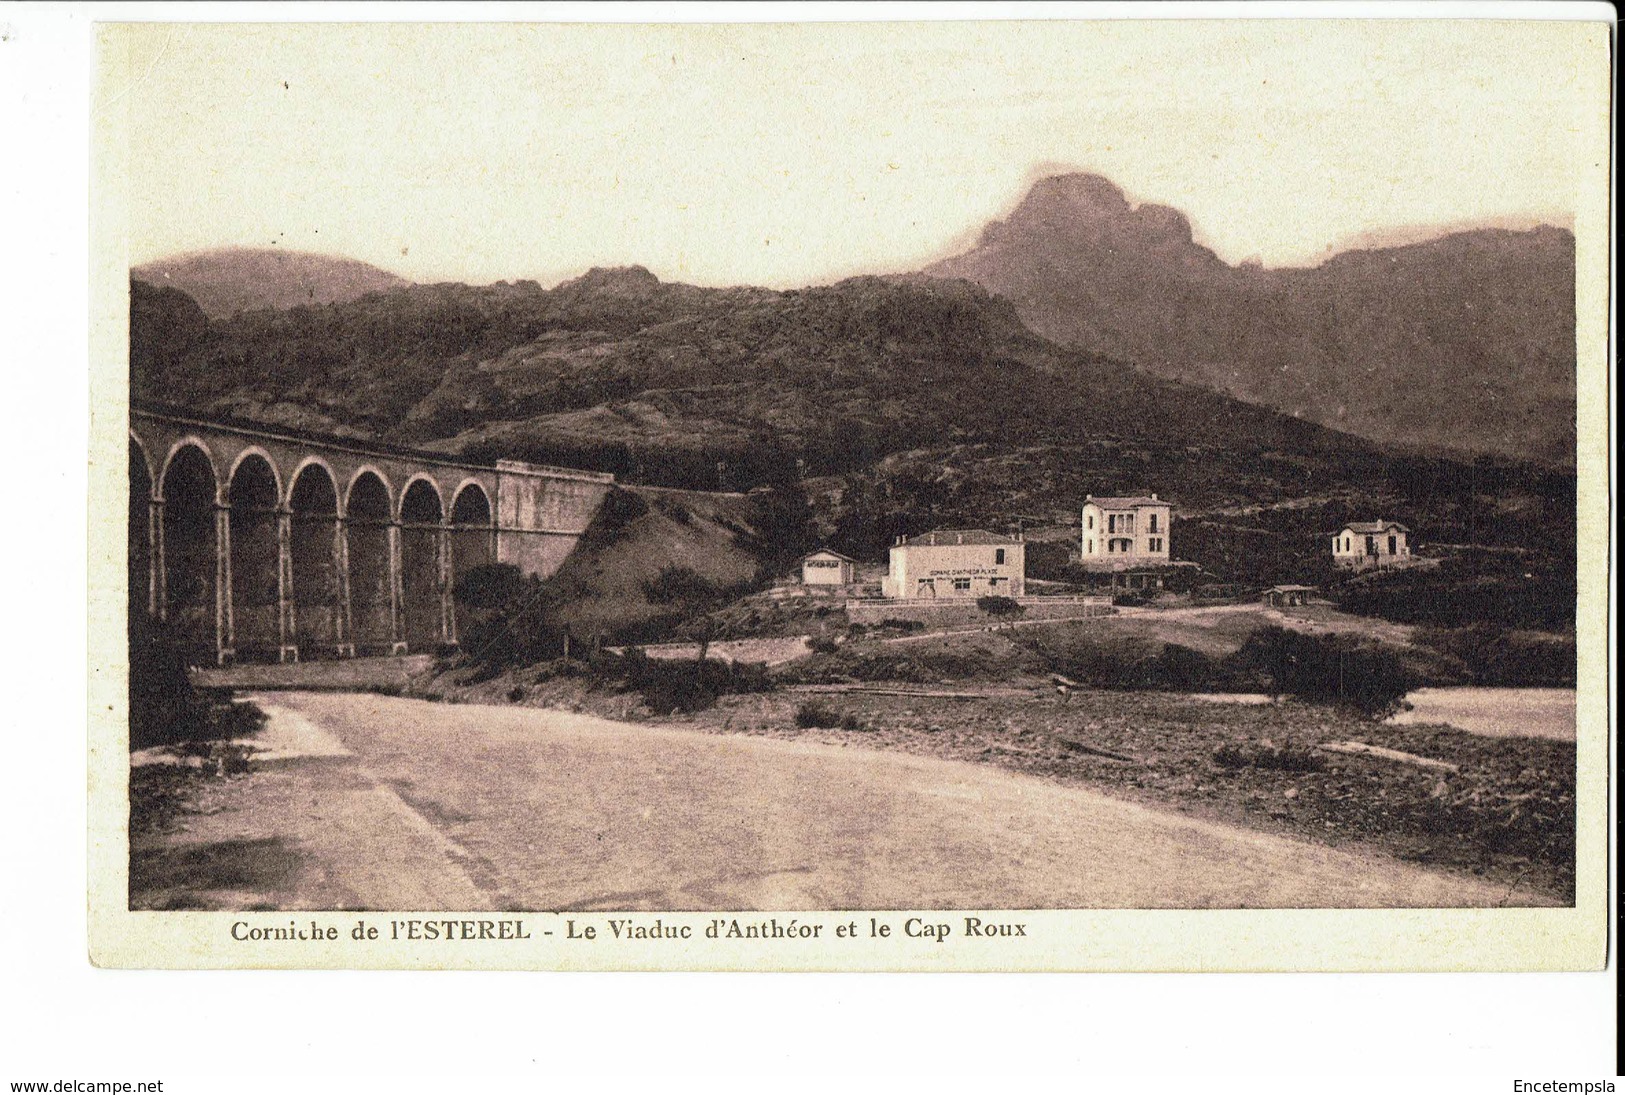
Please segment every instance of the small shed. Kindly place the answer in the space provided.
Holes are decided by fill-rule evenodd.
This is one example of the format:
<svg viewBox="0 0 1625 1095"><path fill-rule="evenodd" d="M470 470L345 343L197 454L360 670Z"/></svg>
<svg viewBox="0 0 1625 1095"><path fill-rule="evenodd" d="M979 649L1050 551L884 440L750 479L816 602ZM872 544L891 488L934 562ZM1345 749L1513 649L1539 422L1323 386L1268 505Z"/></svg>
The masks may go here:
<svg viewBox="0 0 1625 1095"><path fill-rule="evenodd" d="M1301 606L1306 604L1309 596L1316 591L1315 587L1300 585L1277 585L1263 592L1261 596L1262 603L1271 607Z"/></svg>
<svg viewBox="0 0 1625 1095"><path fill-rule="evenodd" d="M821 549L804 556L801 561L803 585L822 586L851 585L855 579L855 560L829 549Z"/></svg>

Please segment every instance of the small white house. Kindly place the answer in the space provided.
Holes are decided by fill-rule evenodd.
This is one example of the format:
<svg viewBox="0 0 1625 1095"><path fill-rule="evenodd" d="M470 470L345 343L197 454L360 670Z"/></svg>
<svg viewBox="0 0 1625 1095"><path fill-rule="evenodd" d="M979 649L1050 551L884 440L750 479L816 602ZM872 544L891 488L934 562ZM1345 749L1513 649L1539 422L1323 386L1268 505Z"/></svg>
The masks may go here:
<svg viewBox="0 0 1625 1095"><path fill-rule="evenodd" d="M882 583L883 596L896 599L971 598L986 596L1020 597L1024 594L1025 543L1019 538L1000 535L980 529L938 530L914 537L903 537L890 548L890 567Z"/></svg>
<svg viewBox="0 0 1625 1095"><path fill-rule="evenodd" d="M855 560L828 549L820 549L807 555L801 560L802 574L802 584L811 586L851 585L855 579Z"/></svg>
<svg viewBox="0 0 1625 1095"><path fill-rule="evenodd" d="M1171 505L1153 493L1147 496L1107 497L1087 496L1083 506L1080 550L1081 562L1086 568L1116 570L1129 567L1167 564L1170 559Z"/></svg>
<svg viewBox="0 0 1625 1095"><path fill-rule="evenodd" d="M1339 568L1350 569L1405 565L1411 561L1407 527L1397 522L1378 520L1369 522L1350 522L1333 535L1331 544L1333 564Z"/></svg>

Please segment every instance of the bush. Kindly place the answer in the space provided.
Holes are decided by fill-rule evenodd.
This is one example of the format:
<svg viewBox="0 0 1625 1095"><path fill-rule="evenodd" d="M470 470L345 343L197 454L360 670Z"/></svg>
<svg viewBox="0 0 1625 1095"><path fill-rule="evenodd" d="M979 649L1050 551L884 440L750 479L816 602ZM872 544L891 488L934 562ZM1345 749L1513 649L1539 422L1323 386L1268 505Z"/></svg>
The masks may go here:
<svg viewBox="0 0 1625 1095"><path fill-rule="evenodd" d="M691 568L677 565L663 566L655 578L644 581L641 587L646 598L653 604L678 605L686 606L713 603L720 597L721 591L717 584L707 579Z"/></svg>
<svg viewBox="0 0 1625 1095"><path fill-rule="evenodd" d="M924 631L926 624L922 621L898 618L886 618L878 625L882 628L907 632L915 632Z"/></svg>
<svg viewBox="0 0 1625 1095"><path fill-rule="evenodd" d="M1219 667L1213 659L1196 650L1176 644L1165 644L1156 660L1155 672L1162 685L1175 690L1195 690L1214 687L1219 681Z"/></svg>
<svg viewBox="0 0 1625 1095"><path fill-rule="evenodd" d="M594 684L638 692L652 713L662 717L676 712L689 713L709 708L724 694L770 691L774 685L763 665L755 663L727 663L713 660L701 661L651 659L641 650L633 648L620 655L603 653L594 657L586 669Z"/></svg>
<svg viewBox="0 0 1625 1095"><path fill-rule="evenodd" d="M185 647L171 628L140 613L131 615L129 627L129 725L131 749L202 737L208 730L208 704L195 689L189 676Z"/></svg>
<svg viewBox="0 0 1625 1095"><path fill-rule="evenodd" d="M1020 615L1024 613L1025 609L1019 602L1009 597L997 595L988 595L977 598L977 606L983 613L997 617L1007 617Z"/></svg>
<svg viewBox="0 0 1625 1095"><path fill-rule="evenodd" d="M471 568L461 575L451 591L459 610L461 642L457 652L463 662L476 670L466 683L477 683L492 679L508 669L529 665L561 653L567 633L555 616L555 595L540 578L525 575L512 564L488 564Z"/></svg>
<svg viewBox="0 0 1625 1095"><path fill-rule="evenodd" d="M131 751L161 745L227 740L254 734L264 725L265 715L251 704L231 701L230 693L195 689L189 676L186 645L169 626L138 612L129 619L129 747Z"/></svg>
<svg viewBox="0 0 1625 1095"><path fill-rule="evenodd" d="M799 705L794 716L795 725L802 729L819 728L834 728L840 724L840 714L818 703L809 701Z"/></svg>
<svg viewBox="0 0 1625 1095"><path fill-rule="evenodd" d="M1255 744L1227 744L1214 751L1214 761L1222 767L1235 769L1245 767L1302 772L1319 771L1325 768L1325 757L1311 749L1289 742L1282 746L1276 746L1267 740Z"/></svg>
<svg viewBox="0 0 1625 1095"><path fill-rule="evenodd" d="M1319 637L1273 626L1254 632L1230 660L1232 667L1257 669L1266 676L1271 693L1351 707L1373 718L1393 713L1402 697L1420 683L1391 647L1361 643L1343 636Z"/></svg>
<svg viewBox="0 0 1625 1095"><path fill-rule="evenodd" d="M1465 666L1472 683L1491 686L1572 687L1576 681L1576 648L1574 636L1508 631L1489 623L1480 623L1462 628L1420 627L1414 634L1414 641L1457 660Z"/></svg>
<svg viewBox="0 0 1625 1095"><path fill-rule="evenodd" d="M823 654L834 654L839 646L833 639L822 636L816 636L808 640L809 647L814 653Z"/></svg>
<svg viewBox="0 0 1625 1095"><path fill-rule="evenodd" d="M529 590L525 579L517 565L497 563L472 567L460 574L453 588L453 597L457 604L473 609L496 610L522 599Z"/></svg>
<svg viewBox="0 0 1625 1095"><path fill-rule="evenodd" d="M822 728L832 729L836 728L852 731L865 731L869 729L857 715L849 713L839 713L816 702L809 701L798 706L794 716L795 725L801 729Z"/></svg>

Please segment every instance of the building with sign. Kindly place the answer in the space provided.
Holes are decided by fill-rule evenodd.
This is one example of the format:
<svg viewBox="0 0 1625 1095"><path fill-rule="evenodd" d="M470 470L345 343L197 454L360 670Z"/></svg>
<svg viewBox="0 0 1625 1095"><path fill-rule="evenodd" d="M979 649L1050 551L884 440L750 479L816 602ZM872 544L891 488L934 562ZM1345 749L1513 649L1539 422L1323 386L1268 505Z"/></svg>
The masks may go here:
<svg viewBox="0 0 1625 1095"><path fill-rule="evenodd" d="M890 549L890 567L882 583L882 595L893 599L974 598L986 596L1020 597L1024 594L1025 545L1021 538L1005 536L978 529L938 530L914 537L902 537Z"/></svg>
<svg viewBox="0 0 1625 1095"><path fill-rule="evenodd" d="M1171 505L1153 493L1148 496L1109 497L1087 496L1083 507L1080 551L1082 564L1087 568L1117 570L1130 567L1165 565L1170 559Z"/></svg>
<svg viewBox="0 0 1625 1095"><path fill-rule="evenodd" d="M1378 520L1369 522L1352 522L1342 527L1332 538L1332 559L1335 566L1347 569L1364 569L1374 567L1401 566L1411 563L1411 553L1408 543L1408 528L1399 522Z"/></svg>
<svg viewBox="0 0 1625 1095"><path fill-rule="evenodd" d="M812 586L841 586L853 584L855 578L855 560L825 548L806 555L801 561L803 585Z"/></svg>

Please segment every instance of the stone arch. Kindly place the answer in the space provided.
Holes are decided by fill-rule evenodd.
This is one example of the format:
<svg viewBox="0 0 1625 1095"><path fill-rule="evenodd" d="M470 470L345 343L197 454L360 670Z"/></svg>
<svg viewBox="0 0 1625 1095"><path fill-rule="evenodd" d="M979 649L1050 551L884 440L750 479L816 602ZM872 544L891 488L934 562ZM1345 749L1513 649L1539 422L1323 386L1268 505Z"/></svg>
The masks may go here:
<svg viewBox="0 0 1625 1095"><path fill-rule="evenodd" d="M301 462L288 488L287 505L289 512L289 549L292 592L288 598L293 619L291 630L302 658L336 650L342 639L342 541L337 480L326 462L314 456Z"/></svg>
<svg viewBox="0 0 1625 1095"><path fill-rule="evenodd" d="M400 532L401 614L404 638L411 650L430 649L445 638L443 602L446 590L444 568L444 508L438 484L428 475L417 475L404 486L399 505Z"/></svg>
<svg viewBox="0 0 1625 1095"><path fill-rule="evenodd" d="M234 461L226 489L229 514L231 564L230 568L233 646L240 656L278 652L283 642L281 608L283 597L278 524L282 489L276 468L269 454L254 446L241 452Z"/></svg>
<svg viewBox="0 0 1625 1095"><path fill-rule="evenodd" d="M141 616L155 613L155 579L152 546L152 506L155 490L151 462L139 438L131 431L130 438L128 489L129 487L127 546L128 576L128 620L132 625Z"/></svg>
<svg viewBox="0 0 1625 1095"><path fill-rule="evenodd" d="M218 473L218 465L212 451L206 442L196 435L189 434L173 443L166 454L162 471L157 479L159 500L166 500L165 488L171 467L179 456L186 450L196 450L206 462L217 493L211 502L220 503L220 479Z"/></svg>
<svg viewBox="0 0 1625 1095"><path fill-rule="evenodd" d="M395 518L394 502L395 494L388 475L374 464L364 463L353 472L345 489L345 512L347 516L358 482L369 476L383 486L386 496L387 510L385 516L386 521Z"/></svg>
<svg viewBox="0 0 1625 1095"><path fill-rule="evenodd" d="M280 472L274 459L267 450L257 445L248 445L239 452L233 460L225 481L228 491L243 463L253 457L257 457L264 462L265 466L269 469L276 492L273 508L283 501L283 485Z"/></svg>
<svg viewBox="0 0 1625 1095"><path fill-rule="evenodd" d="M157 483L154 469L147 445L132 428L129 432L131 452L131 469L133 478L139 463L139 470L149 485L149 490Z"/></svg>
<svg viewBox="0 0 1625 1095"><path fill-rule="evenodd" d="M288 478L286 501L288 508L292 509L292 494L295 484L313 467L319 468L324 472L333 492L336 517L343 517L342 500L338 491L340 478L326 459L317 455L307 455L296 464L292 475Z"/></svg>
<svg viewBox="0 0 1625 1095"><path fill-rule="evenodd" d="M171 623L179 640L195 650L217 651L220 634L217 614L218 562L218 533L215 513L220 491L214 460L201 442L178 441L167 455L157 490L162 501L162 587L161 614Z"/></svg>
<svg viewBox="0 0 1625 1095"><path fill-rule="evenodd" d="M457 635L461 634L465 614L456 601L457 584L462 575L475 568L493 563L496 559L495 544L495 522L490 498L483 485L477 479L467 478L457 487L451 513L450 558L454 619Z"/></svg>
<svg viewBox="0 0 1625 1095"><path fill-rule="evenodd" d="M427 512L428 498L420 492L427 490L432 493L435 512L444 513L444 493L436 480L429 473L421 472L410 477L401 490L397 507L397 519L404 523L408 521L406 509L408 496L413 495L420 515ZM443 519L437 516L436 521Z"/></svg>
<svg viewBox="0 0 1625 1095"><path fill-rule="evenodd" d="M355 474L348 487L345 500L348 574L352 631L357 649L389 651L394 638L394 586L391 556L392 495L386 478L376 468L364 467Z"/></svg>

